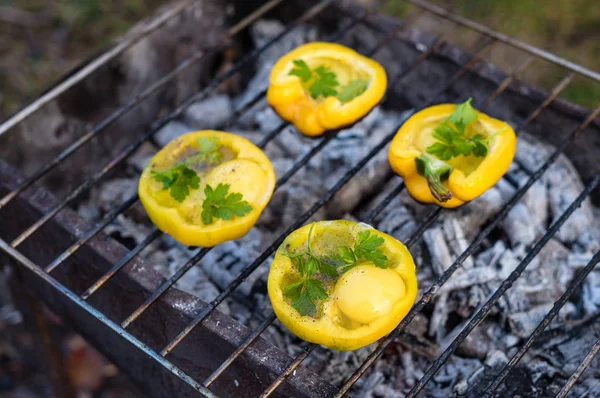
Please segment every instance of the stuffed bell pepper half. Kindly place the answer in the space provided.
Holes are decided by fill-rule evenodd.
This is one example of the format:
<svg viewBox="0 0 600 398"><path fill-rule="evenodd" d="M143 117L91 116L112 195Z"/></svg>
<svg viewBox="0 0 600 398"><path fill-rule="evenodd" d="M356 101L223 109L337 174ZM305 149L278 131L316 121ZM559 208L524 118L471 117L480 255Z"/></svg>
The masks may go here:
<svg viewBox="0 0 600 398"><path fill-rule="evenodd" d="M173 140L153 157L141 175L138 188L140 199L150 219L160 230L169 234L176 240L187 245L209 247L225 241L239 238L247 233L253 226L270 199L275 187L275 173L269 160L261 150L245 138L221 131L206 130L186 134Z"/></svg>
<svg viewBox="0 0 600 398"><path fill-rule="evenodd" d="M354 350L374 342L392 331L406 315L414 303L417 293L417 282L414 262L407 248L393 237L376 230L365 224L342 220L314 222L291 233L280 246L274 258L268 277L268 292L276 316L292 333L307 341L323 345L336 350Z"/></svg>
<svg viewBox="0 0 600 398"><path fill-rule="evenodd" d="M267 93L268 102L282 118L294 124L299 131L308 136L318 136L329 130L336 129L354 123L366 115L384 96L387 84L385 69L377 62L361 55L350 48L335 43L315 42L300 46L279 59L273 67L270 77L270 83Z"/></svg>
<svg viewBox="0 0 600 398"><path fill-rule="evenodd" d="M421 202L434 203L447 208L457 207L478 197L495 184L506 172L514 157L516 146L516 136L511 126L501 120L495 119L473 109L470 99L460 105L444 104L429 107L414 114L400 128L392 141L388 155L389 162L393 170L402 177L411 196Z"/></svg>

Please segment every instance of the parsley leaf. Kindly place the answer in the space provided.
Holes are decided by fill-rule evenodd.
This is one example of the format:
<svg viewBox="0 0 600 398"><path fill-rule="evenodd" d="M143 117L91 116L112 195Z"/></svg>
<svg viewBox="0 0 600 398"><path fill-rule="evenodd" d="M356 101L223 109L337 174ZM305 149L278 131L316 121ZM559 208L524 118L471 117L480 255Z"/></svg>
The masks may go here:
<svg viewBox="0 0 600 398"><path fill-rule="evenodd" d="M302 316L313 315L316 311L316 306L310 298L307 293L306 289L303 289L300 295L294 298L291 304L298 312Z"/></svg>
<svg viewBox="0 0 600 398"><path fill-rule="evenodd" d="M223 158L223 154L218 150L221 148L216 137L213 136L209 137L201 137L196 140L197 145L199 150L199 153L192 156L185 160L185 165L199 164L203 165L204 164L211 166L215 166L222 162Z"/></svg>
<svg viewBox="0 0 600 398"><path fill-rule="evenodd" d="M289 296L295 297L300 295L302 290L304 286L304 279L299 281L291 284L285 287L284 292L283 290L284 295Z"/></svg>
<svg viewBox="0 0 600 398"><path fill-rule="evenodd" d="M320 96L326 97L331 96L336 96L337 92L335 88L339 85L336 74L328 67L322 65L317 67L314 71L316 75L309 89L310 94L312 98L316 99Z"/></svg>
<svg viewBox="0 0 600 398"><path fill-rule="evenodd" d="M462 134L464 134L466 126L468 125L477 119L477 115L474 109L471 105L472 98L470 98L462 104L457 105L454 111L448 119L448 122L454 125L458 130Z"/></svg>
<svg viewBox="0 0 600 398"><path fill-rule="evenodd" d="M298 281L289 285L284 288L284 295L291 299L290 303L298 312L302 316L309 315L313 315L316 310L315 301L321 300L328 297L328 293L324 288L321 280L313 277L319 273L335 279L338 275L336 267L328 262L326 259L317 257L312 250L312 235L315 224L313 222L309 229L307 241L307 247L304 252L292 254L286 254L296 266L302 278Z"/></svg>
<svg viewBox="0 0 600 398"><path fill-rule="evenodd" d="M322 258L320 262L319 263L319 272L332 278L336 278L338 276L338 272L335 266L327 261L327 259Z"/></svg>
<svg viewBox="0 0 600 398"><path fill-rule="evenodd" d="M350 81L347 85L342 87L340 92L337 97L340 101L344 104L351 101L355 98L359 96L366 91L369 85L369 80L365 79L359 79Z"/></svg>
<svg viewBox="0 0 600 398"><path fill-rule="evenodd" d="M308 279L306 282L306 288L309 298L313 301L320 300L324 299L328 297L328 295L323 286L321 281L317 279Z"/></svg>
<svg viewBox="0 0 600 398"><path fill-rule="evenodd" d="M380 268L387 268L387 257L377 248L385 243L384 239L376 234L371 234L372 231L364 230L359 233L359 238L357 243L354 248L354 253L357 258L361 258L370 261Z"/></svg>
<svg viewBox="0 0 600 398"><path fill-rule="evenodd" d="M316 311L315 301L324 299L328 297L327 293L319 279L310 278L308 279L303 279L287 286L284 290L284 295L292 299L291 304L298 312L301 316L313 315Z"/></svg>
<svg viewBox="0 0 600 398"><path fill-rule="evenodd" d="M387 268L387 257L378 248L385 243L383 238L375 234L371 234L372 231L364 230L359 233L358 239L353 249L347 246L340 246L338 249L338 258L344 263L341 267L342 273L346 272L364 261L369 261L380 268Z"/></svg>
<svg viewBox="0 0 600 398"><path fill-rule="evenodd" d="M190 189L198 189L200 180L195 171L182 164L180 164L168 170L161 172L152 171L151 174L156 181L162 182L163 186L163 190L170 189L170 195L181 204L190 193Z"/></svg>
<svg viewBox="0 0 600 398"><path fill-rule="evenodd" d="M472 141L474 145L473 149L473 153L475 156L482 157L486 156L488 151L488 146L489 138L487 138L480 134L477 134L471 138L471 142Z"/></svg>
<svg viewBox="0 0 600 398"><path fill-rule="evenodd" d="M483 157L487 155L488 151L488 141L490 140L481 134L476 134L470 138L465 135L467 126L472 123L477 119L477 115L471 104L471 97L466 102L457 105L453 113L447 119L433 130L432 137L438 140L427 148L426 152L434 156L443 161L447 161L454 157L462 155L467 156L472 154L477 157Z"/></svg>
<svg viewBox="0 0 600 398"><path fill-rule="evenodd" d="M289 75L297 76L304 82L305 82L309 81L312 77L312 72L304 60L298 59L300 60L293 60L294 67L289 73Z"/></svg>
<svg viewBox="0 0 600 398"><path fill-rule="evenodd" d="M244 216L252 210L252 206L246 201L242 200L243 197L241 193L229 193L230 185L219 183L214 190L210 185L206 185L204 192L206 196L202 206L203 210L201 216L204 224L209 225L213 223L213 218L219 218L225 220L229 220L234 216Z"/></svg>
<svg viewBox="0 0 600 398"><path fill-rule="evenodd" d="M307 63L300 59L292 61L294 66L288 74L299 77L304 83L309 83L308 88L310 96L314 99L321 97L325 98L331 96L336 96L344 104L351 101L366 91L370 83L368 79L356 79L343 86L340 92L336 88L341 84L337 81L337 77L330 67L322 65L318 66L312 71Z"/></svg>

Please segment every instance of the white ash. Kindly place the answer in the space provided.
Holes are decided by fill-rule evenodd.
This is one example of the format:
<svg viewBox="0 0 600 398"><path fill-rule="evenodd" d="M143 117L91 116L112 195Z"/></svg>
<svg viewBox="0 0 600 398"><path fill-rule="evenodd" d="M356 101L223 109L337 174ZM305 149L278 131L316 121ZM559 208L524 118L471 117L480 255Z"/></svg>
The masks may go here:
<svg viewBox="0 0 600 398"><path fill-rule="evenodd" d="M581 180L568 158L562 154L475 251L437 292L429 306L411 322L402 336L394 342L358 382L353 391L357 397L403 397L491 295L525 257L535 243L584 188ZM600 245L600 212L586 199L582 205L547 244L493 309L425 388L423 396L477 397L528 336ZM207 301L212 300L336 183L351 168L408 115L409 110L397 111L377 107L355 126L344 129L286 183L278 189L255 227L244 238L216 246L177 283L176 287ZM515 193L529 178L528 172L535 171L555 149L523 132L519 137L516 157L526 170L514 163L505 177L480 197L457 209L444 211L439 219L411 249L416 263L421 296L446 271ZM300 44L319 38L318 32L312 27L299 27L258 57L255 75L241 94L234 98L218 95L191 106L181 119L169 123L154 138L160 146L183 133L204 128L219 128L232 119L232 112L241 108L265 89L271 67L280 56ZM387 145L325 206L315 214L314 219L342 217L361 220L401 180L393 175L387 166ZM524 395L546 388L553 391L562 384L593 342L577 345L579 338L567 342L553 341L555 350L569 352L550 359L534 347L520 362L513 379L498 391L499 396L513 396L513 387ZM272 257L268 257L234 292L218 309L249 327L255 328L272 312L266 292L266 281ZM135 192L139 172L156 149L144 146L129 163L131 178L105 181L78 210L93 220L113 208ZM383 210L372 225L401 240L406 240L434 208L417 203L404 191ZM593 271L548 329L558 331L573 330L572 323L589 319L600 311L600 270ZM318 347L303 363L337 386L351 375L372 350L372 346L349 353L341 353ZM292 127L286 127L265 149L280 179L318 141L302 136ZM167 278L198 252L164 235L141 254ZM263 100L228 129L257 143L283 122ZM127 214L119 216L106 230L116 238L140 242L152 231L149 222ZM290 334L278 321L263 333L264 337L292 356L301 353L305 343ZM284 28L275 21L258 21L251 30L256 46L262 45ZM581 394L598 382L592 372L587 372L573 391Z"/></svg>

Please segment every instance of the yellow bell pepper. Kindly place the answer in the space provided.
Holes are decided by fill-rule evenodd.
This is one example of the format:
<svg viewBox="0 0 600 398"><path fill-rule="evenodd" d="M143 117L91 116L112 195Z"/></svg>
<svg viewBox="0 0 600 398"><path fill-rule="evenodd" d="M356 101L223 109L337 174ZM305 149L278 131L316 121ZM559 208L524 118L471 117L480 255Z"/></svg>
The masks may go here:
<svg viewBox="0 0 600 398"><path fill-rule="evenodd" d="M144 170L139 181L138 191L140 199L151 221L161 230L185 245L209 247L225 241L240 238L250 230L271 198L275 184L275 173L269 160L261 150L245 138L221 131L206 130L186 134L174 139L154 156Z"/></svg>
<svg viewBox="0 0 600 398"><path fill-rule="evenodd" d="M421 202L434 203L447 208L457 207L479 196L496 183L507 170L513 159L516 147L516 136L512 128L506 123L488 116L473 109L469 100L461 105L443 104L429 107L414 114L400 128L392 141L388 155L391 168L404 179L405 185L412 197Z"/></svg>
<svg viewBox="0 0 600 398"><path fill-rule="evenodd" d="M407 248L393 237L376 230L365 224L342 220L317 222L303 227L290 234L276 252L268 277L268 293L276 316L292 333L307 341L343 351L354 350L372 343L391 332L407 314L414 303L417 293L417 282L414 262Z"/></svg>
<svg viewBox="0 0 600 398"><path fill-rule="evenodd" d="M315 42L300 46L279 59L272 69L267 96L268 102L282 118L294 124L301 133L310 136L319 136L327 130L337 129L355 122L365 116L382 98L386 90L387 80L384 68L377 62L361 55L349 48L338 44L321 42Z"/></svg>

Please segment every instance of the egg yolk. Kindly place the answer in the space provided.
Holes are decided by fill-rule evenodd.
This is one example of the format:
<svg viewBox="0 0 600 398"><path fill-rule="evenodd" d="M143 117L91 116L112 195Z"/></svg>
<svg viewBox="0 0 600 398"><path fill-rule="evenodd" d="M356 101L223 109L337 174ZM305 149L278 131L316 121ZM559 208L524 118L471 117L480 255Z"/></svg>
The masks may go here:
<svg viewBox="0 0 600 398"><path fill-rule="evenodd" d="M395 303L405 296L406 287L400 275L391 269L384 269L371 265L361 265L350 270L341 276L338 280L335 287L335 297L337 306L346 317L362 324L368 324L390 313Z"/></svg>

